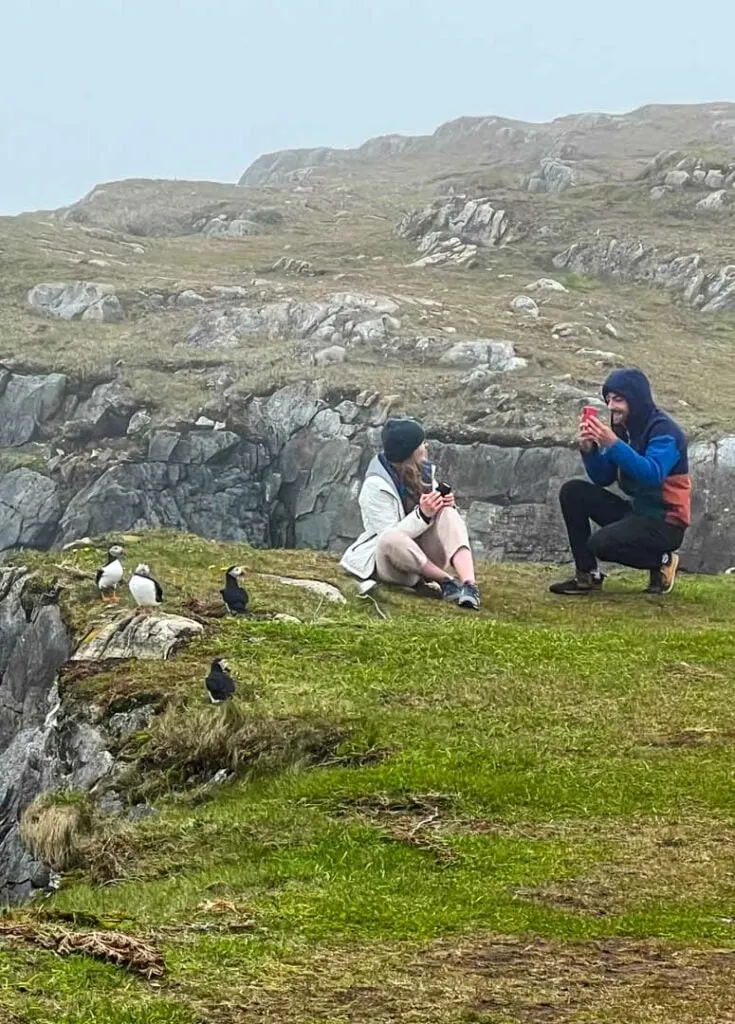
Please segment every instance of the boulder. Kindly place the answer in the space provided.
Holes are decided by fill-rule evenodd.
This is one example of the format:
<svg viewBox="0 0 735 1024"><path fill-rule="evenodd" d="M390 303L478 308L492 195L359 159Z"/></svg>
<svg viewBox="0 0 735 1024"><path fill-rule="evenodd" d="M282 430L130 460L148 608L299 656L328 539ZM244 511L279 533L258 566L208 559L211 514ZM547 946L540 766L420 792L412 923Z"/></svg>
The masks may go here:
<svg viewBox="0 0 735 1024"><path fill-rule="evenodd" d="M539 317L539 308L536 302L528 296L522 295L518 295L510 302L509 307L512 312L516 314L528 316L535 318Z"/></svg>
<svg viewBox="0 0 735 1024"><path fill-rule="evenodd" d="M576 184L576 174L572 166L552 157L547 157L541 161L539 171L530 177L527 184L528 191L536 193L543 192L557 194Z"/></svg>
<svg viewBox="0 0 735 1024"><path fill-rule="evenodd" d="M43 549L48 548L53 542L62 513L62 502L57 484L49 478L27 468L19 468L0 477L0 552L20 547Z"/></svg>
<svg viewBox="0 0 735 1024"><path fill-rule="evenodd" d="M725 173L719 169L712 169L707 172L704 183L706 187L712 190L721 190L725 185Z"/></svg>
<svg viewBox="0 0 735 1024"><path fill-rule="evenodd" d="M45 375L5 375L4 388L0 394L0 448L24 445L37 437L42 426L57 416L61 409L66 395L68 381L65 375L53 373Z"/></svg>
<svg viewBox="0 0 735 1024"><path fill-rule="evenodd" d="M112 659L166 660L188 640L203 633L203 626L199 623L178 615L165 616L158 614L134 614L117 619L91 631L82 641L72 657L72 661L92 661Z"/></svg>
<svg viewBox="0 0 735 1024"><path fill-rule="evenodd" d="M696 205L698 209L709 210L718 210L724 208L727 202L728 194L725 189L721 189L712 193L698 201Z"/></svg>
<svg viewBox="0 0 735 1024"><path fill-rule="evenodd" d="M77 281L69 283L60 282L39 284L30 290L27 297L30 307L37 312L65 319L85 318L106 322L113 322L123 319L123 310L112 285L90 282Z"/></svg>
<svg viewBox="0 0 735 1024"><path fill-rule="evenodd" d="M347 353L344 347L338 345L334 345L329 347L322 349L315 354L314 359L315 365L321 367L341 363L345 361Z"/></svg>
<svg viewBox="0 0 735 1024"><path fill-rule="evenodd" d="M514 347L511 342L487 340L460 342L452 346L439 360L442 365L461 367L486 366L490 370L498 372L507 372L519 369L527 365L526 360L516 356Z"/></svg>
<svg viewBox="0 0 735 1024"><path fill-rule="evenodd" d="M176 297L175 303L177 308L184 309L195 308L206 304L206 299L192 289L188 289L179 293Z"/></svg>
<svg viewBox="0 0 735 1024"><path fill-rule="evenodd" d="M691 176L688 171L681 169L675 169L668 172L664 180L664 184L673 188L683 188L691 183Z"/></svg>
<svg viewBox="0 0 735 1024"><path fill-rule="evenodd" d="M146 435L150 430L152 423L152 416L146 409L141 409L133 413L129 421L126 432L127 436L134 437L141 437Z"/></svg>
<svg viewBox="0 0 735 1024"><path fill-rule="evenodd" d="M421 243L419 247L424 252L436 250L440 242L456 238L459 244L474 245L483 248L493 248L514 241L515 234L506 211L496 207L488 197L473 199L459 195L449 197L441 197L424 207L405 214L396 229L399 236ZM427 247L426 239L431 240Z"/></svg>

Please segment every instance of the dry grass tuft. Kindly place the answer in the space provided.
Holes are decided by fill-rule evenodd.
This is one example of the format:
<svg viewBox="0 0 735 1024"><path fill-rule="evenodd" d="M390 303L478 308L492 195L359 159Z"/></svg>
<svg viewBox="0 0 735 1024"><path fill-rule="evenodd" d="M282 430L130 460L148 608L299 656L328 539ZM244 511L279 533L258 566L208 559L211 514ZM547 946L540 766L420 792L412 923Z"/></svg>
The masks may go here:
<svg viewBox="0 0 735 1024"><path fill-rule="evenodd" d="M218 772L252 776L300 764L319 763L332 756L347 734L345 729L329 722L295 716L271 717L254 713L235 700L219 706L194 709L184 706L170 706L154 723L127 781L140 797L208 782Z"/></svg>
<svg viewBox="0 0 735 1024"><path fill-rule="evenodd" d="M21 838L34 855L56 871L63 872L79 866L84 862L84 846L92 831L94 822L92 805L85 796L75 793L53 793L38 796L23 813L20 823Z"/></svg>

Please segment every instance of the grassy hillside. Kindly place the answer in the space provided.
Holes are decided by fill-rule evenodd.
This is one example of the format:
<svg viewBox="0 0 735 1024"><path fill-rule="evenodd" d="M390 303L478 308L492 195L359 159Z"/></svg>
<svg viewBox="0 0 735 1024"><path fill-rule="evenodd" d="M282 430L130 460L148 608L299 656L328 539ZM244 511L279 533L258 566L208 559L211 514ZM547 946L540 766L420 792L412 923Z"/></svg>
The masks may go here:
<svg viewBox="0 0 735 1024"><path fill-rule="evenodd" d="M178 535L150 534L129 542L131 559L148 561L169 590L168 610L197 614L206 625L204 636L168 663L130 663L89 678L65 674L66 700L97 704L107 714L152 698L166 711L119 751L128 766L126 799L151 798L158 814L134 824L98 819L81 866L65 875L59 893L3 921L83 932L104 927L141 939L163 957L165 971L151 980L85 955L62 956L0 935L0 1020L63 1024L183 1024L257 1021L511 1024L530 1021L725 1022L735 1000L735 934L733 926L732 637L735 585L730 579L685 579L666 601L643 596L639 574L616 576L599 600L564 603L546 593L552 570L499 566L482 570L484 608L479 617L383 589L375 606L356 597L332 560L310 553L254 552ZM256 618L245 622L216 617L220 567L244 560ZM225 652L242 687L235 706L211 707L201 686L209 658ZM257 574L306 576L339 583L349 600L340 607ZM101 614L86 584L78 581L64 595L68 617L80 635ZM236 779L218 788L177 771L171 751L188 758L196 747L209 773L237 763ZM64 554L66 563L85 570L97 565L97 551ZM32 556L45 577L61 556ZM273 611L298 616L301 624L268 620Z"/></svg>
<svg viewBox="0 0 735 1024"><path fill-rule="evenodd" d="M524 145L504 131L514 125L494 119L460 121L392 156L380 146L368 146L360 160L315 169L311 177L274 186L242 187L203 182L122 181L101 185L68 211L0 219L0 358L20 369L60 370L87 381L122 377L160 420L198 414L212 396L211 379L226 370L238 395L263 393L296 378L324 377L334 393L351 394L368 387L392 395L399 379L403 408L448 428L491 426L499 396L484 397L461 383L467 371L438 365L415 348L416 338L494 338L511 340L530 366L508 379L503 410L547 408L551 428L560 414L553 401L554 386L595 391L608 368L579 349L613 351L616 359L642 365L654 379L658 398L700 436L716 436L731 430L735 418L734 315L702 315L664 289L555 273L550 260L574 241L639 238L665 253L702 253L708 272L729 263L735 240L735 204L711 212L695 207L707 189L678 189L655 201L639 172L659 149L677 148L688 154L731 159L733 146L725 143L727 105L706 107L651 107L620 118L570 117L545 127L523 126ZM186 337L203 312L223 303L211 289L224 286L247 289L239 302L256 306L286 298L318 301L336 292L366 292L392 295L400 305L401 332L393 347L352 346L344 363L316 371L294 340L247 337L232 349L201 350ZM451 189L489 197L528 233L505 249L485 252L476 270L455 271L410 267L417 256L414 245L394 235L401 214ZM95 280L115 286L127 313L123 323L64 322L31 314L24 302L29 289L41 281ZM552 144L559 144L580 173L579 183L558 195L528 194L523 182ZM560 277L569 292L535 293L541 311L537 320L512 315L508 303L538 277ZM260 233L237 239L210 238L195 226L210 217L238 215L257 222ZM306 277L269 270L283 256L309 261L321 276ZM207 299L205 307L181 309L167 301L187 288ZM561 322L579 325L570 337L552 337L552 327Z"/></svg>

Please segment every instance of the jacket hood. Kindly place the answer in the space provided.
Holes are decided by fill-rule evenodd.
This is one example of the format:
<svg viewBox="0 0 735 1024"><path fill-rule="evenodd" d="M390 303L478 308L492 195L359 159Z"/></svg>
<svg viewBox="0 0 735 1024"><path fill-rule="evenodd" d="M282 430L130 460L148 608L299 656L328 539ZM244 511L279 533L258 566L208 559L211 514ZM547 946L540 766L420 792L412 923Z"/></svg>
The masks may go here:
<svg viewBox="0 0 735 1024"><path fill-rule="evenodd" d="M623 397L629 405L629 414L627 426L630 433L637 433L643 428L657 410L652 394L649 380L641 370L630 368L626 368L612 371L603 385L602 394L606 402L610 392L615 393Z"/></svg>

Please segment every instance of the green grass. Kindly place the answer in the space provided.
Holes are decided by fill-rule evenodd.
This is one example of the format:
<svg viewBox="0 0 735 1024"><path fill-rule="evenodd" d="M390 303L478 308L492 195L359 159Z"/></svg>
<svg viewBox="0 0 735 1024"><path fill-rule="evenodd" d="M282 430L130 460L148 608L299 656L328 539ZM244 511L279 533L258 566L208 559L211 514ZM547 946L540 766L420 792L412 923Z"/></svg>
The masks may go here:
<svg viewBox="0 0 735 1024"><path fill-rule="evenodd" d="M101 885L83 871L73 872L41 912L82 914L161 946L168 973L155 985L140 981L111 966L3 943L0 1003L29 1021L366 1020L531 1020L539 985L555 1003L559 972L582 973L573 1020L618 1019L653 1022L665 1011L683 1021L722 1020L735 991L731 961L711 949L735 949L733 843L735 713L732 709L734 587L729 579L684 578L666 601L645 597L636 573L612 578L608 593L587 603L557 601L546 590L552 570L502 566L482 569L484 611L477 617L384 590L377 597L387 622L342 579L334 562L309 552L244 551L181 535L147 534L129 542L132 560L146 559L167 585L170 609L185 611L192 595L213 609L221 566L244 560L255 610L296 613L303 624L208 618L204 636L167 665L123 666L65 687L65 699L119 707L153 691L175 720L223 712L204 703L202 680L209 657L224 650L238 679L256 692L243 715L331 722L346 737L319 764L276 762L213 793L177 791L158 797L156 817L126 828L119 845L115 882ZM258 576L256 572L282 572L339 582L350 601L336 607ZM685 1003L672 977L689 961L700 993ZM73 584L78 629L96 613L83 584ZM488 944L514 942L531 935L487 974ZM64 555L79 568L96 565L95 551ZM635 984L626 967L604 968L609 957L640 964ZM145 735L122 755L134 761Z"/></svg>

